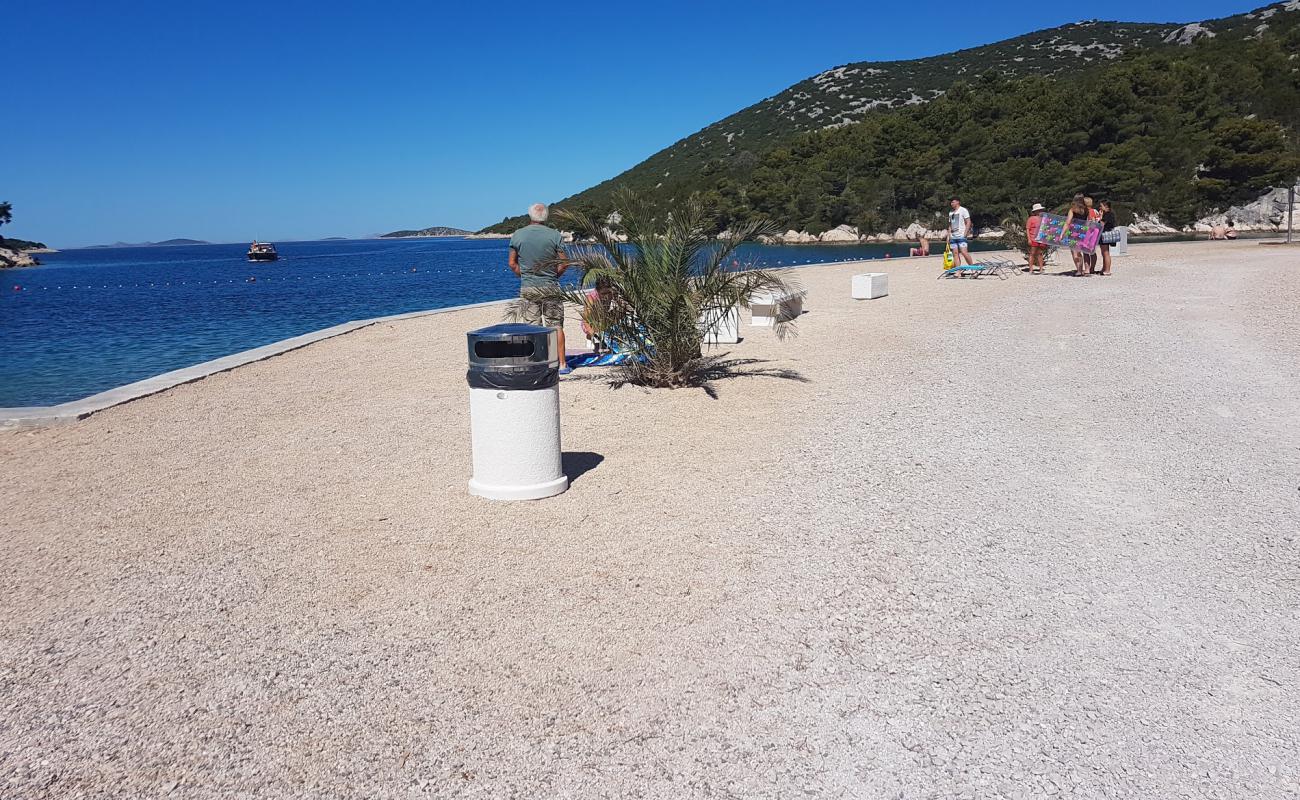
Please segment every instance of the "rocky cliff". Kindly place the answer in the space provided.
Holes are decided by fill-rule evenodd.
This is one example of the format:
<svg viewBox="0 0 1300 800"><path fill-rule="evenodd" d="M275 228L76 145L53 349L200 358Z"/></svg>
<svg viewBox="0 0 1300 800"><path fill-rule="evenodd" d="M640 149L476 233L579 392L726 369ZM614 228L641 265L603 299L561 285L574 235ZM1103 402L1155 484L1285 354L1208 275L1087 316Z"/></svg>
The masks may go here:
<svg viewBox="0 0 1300 800"><path fill-rule="evenodd" d="M6 247L0 247L0 268L28 267L38 265L39 261L23 251L10 249Z"/></svg>

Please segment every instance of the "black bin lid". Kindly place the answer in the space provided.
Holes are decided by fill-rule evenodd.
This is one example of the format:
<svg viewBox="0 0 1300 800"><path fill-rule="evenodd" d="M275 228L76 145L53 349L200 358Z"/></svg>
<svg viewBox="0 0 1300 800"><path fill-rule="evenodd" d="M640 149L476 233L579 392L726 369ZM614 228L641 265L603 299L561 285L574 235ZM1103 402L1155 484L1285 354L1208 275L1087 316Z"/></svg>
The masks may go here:
<svg viewBox="0 0 1300 800"><path fill-rule="evenodd" d="M507 370L531 365L559 363L553 342L557 344L557 331L553 328L521 323L502 323L467 333L468 357L471 370Z"/></svg>
<svg viewBox="0 0 1300 800"><path fill-rule="evenodd" d="M501 340L515 337L540 336L544 337L553 331L553 328L546 327L523 323L502 323L468 332L467 336L472 340Z"/></svg>

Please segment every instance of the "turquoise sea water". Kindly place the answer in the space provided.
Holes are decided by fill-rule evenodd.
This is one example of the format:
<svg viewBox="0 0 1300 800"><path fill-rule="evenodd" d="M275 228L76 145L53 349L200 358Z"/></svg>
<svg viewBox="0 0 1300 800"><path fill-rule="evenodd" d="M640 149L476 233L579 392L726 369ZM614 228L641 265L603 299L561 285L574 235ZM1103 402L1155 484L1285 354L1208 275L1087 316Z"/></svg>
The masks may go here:
<svg viewBox="0 0 1300 800"><path fill-rule="evenodd" d="M282 259L268 264L251 264L245 260L246 244L71 250L41 256L42 267L0 272L0 407L55 404L84 397L113 387L350 320L506 298L517 293L518 282L505 266L507 244L501 240L422 239L291 242L277 244ZM907 255L907 245L744 247L739 260L764 266L802 266L812 263Z"/></svg>

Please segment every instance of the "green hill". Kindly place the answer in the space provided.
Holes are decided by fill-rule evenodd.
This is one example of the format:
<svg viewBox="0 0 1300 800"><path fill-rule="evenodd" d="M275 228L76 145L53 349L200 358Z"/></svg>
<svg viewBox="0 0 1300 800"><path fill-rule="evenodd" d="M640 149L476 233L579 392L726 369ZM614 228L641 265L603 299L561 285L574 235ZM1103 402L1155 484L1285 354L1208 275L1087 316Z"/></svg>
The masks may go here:
<svg viewBox="0 0 1300 800"><path fill-rule="evenodd" d="M46 249L47 245L41 242L27 240L0 236L0 247L13 250L19 251L39 249Z"/></svg>
<svg viewBox="0 0 1300 800"><path fill-rule="evenodd" d="M1241 15L1187 25L1081 22L954 53L909 61L855 63L832 68L734 114L678 142L619 175L557 204L603 212L614 189L625 185L659 202L703 192L729 217L768 214L783 226L816 228L846 222L871 226L931 214L942 207L929 192L887 187L851 159L820 159L819 166L840 171L839 186L813 186L812 176L799 187L772 180L771 172L795 174L813 164L817 152L844 145L883 147L894 157L921 159L916 165L892 165L926 185L940 178L945 190L965 193L981 172L964 163L980 156L1031 159L1036 166L1028 172L1053 171L1089 151L1116 144L1113 133L1125 126L1103 107L1085 120L1067 108L1065 116L1081 126L1098 126L1099 130L1072 131L1050 123L1067 144L1080 138L1079 147L1054 152L1049 143L980 153L978 145L987 136L975 129L958 134L965 120L942 118L925 110L938 101L959 98L941 106L956 115L984 101L967 95L1035 93L1047 96L1131 80L1162 80L1148 69L1157 59L1166 68L1195 61L1201 77L1217 84L1239 78L1241 96L1257 84L1265 95L1290 96L1295 71L1285 58L1297 51L1294 34L1300 2L1291 0ZM1267 98L1223 97L1220 91L1207 111L1216 118L1221 110L1264 113L1290 127L1286 110ZM983 122L998 131L1042 122L1038 109L1007 105ZM946 133L886 143L879 137L918 136L913 127L919 121ZM1154 90L1157 105L1177 101L1150 87L1137 86L1135 97L1145 102ZM788 191L805 197L793 207L782 206L770 192ZM1262 58L1271 49L1283 54L1252 70L1236 62ZM485 230L507 233L526 221L515 216ZM1093 191L1120 192L1119 188L1088 178ZM984 214L1001 213L1012 199L985 206ZM1035 180L1046 189L1065 185L1059 181ZM845 199L839 212L824 195ZM1118 169L1137 168L1141 165L1120 163ZM1144 58L1148 68L1131 71ZM874 136L857 131L865 123Z"/></svg>

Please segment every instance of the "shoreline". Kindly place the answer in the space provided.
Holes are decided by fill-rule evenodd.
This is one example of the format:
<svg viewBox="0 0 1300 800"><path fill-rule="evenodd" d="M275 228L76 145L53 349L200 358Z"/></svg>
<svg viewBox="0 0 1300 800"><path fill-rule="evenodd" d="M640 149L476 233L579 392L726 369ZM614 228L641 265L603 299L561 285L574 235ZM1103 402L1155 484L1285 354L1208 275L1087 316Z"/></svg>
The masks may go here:
<svg viewBox="0 0 1300 800"><path fill-rule="evenodd" d="M449 306L353 320L304 332L290 337L163 372L66 401L42 405L0 407L0 429L12 427L34 427L63 424L83 419L97 412L246 364L274 356L322 340L381 322L456 311L510 302L512 296ZM800 270L855 262L863 259L843 259L789 264L777 268ZM933 257L942 253L933 253L929 256L897 256L888 260L903 260ZM407 238L465 238L461 237L402 237ZM887 260L880 258L865 261Z"/></svg>
<svg viewBox="0 0 1300 800"><path fill-rule="evenodd" d="M163 373L62 403L43 406L0 407L0 430L11 428L34 428L73 423L105 410L151 396L185 384L191 383L250 364L288 353L303 347L373 325L507 303L510 299L504 299L350 321Z"/></svg>
<svg viewBox="0 0 1300 800"><path fill-rule="evenodd" d="M512 298L507 297L451 306L348 321L310 331L263 345L235 352L105 389L76 399L45 405L0 407L0 428L28 428L72 423L109 408L130 402L245 365L286 353L299 348L375 324L508 303ZM928 256L904 255L863 259L855 258L788 264L775 269L810 270L860 263L876 265L878 261L905 262L942 257L943 248L933 248ZM888 247L890 243L857 243L820 242L803 245L767 245L776 247L847 246L865 247L875 245ZM1151 244L1173 245L1207 241L1180 238L1152 241L1130 240L1131 244ZM1011 252L984 242L988 247L977 252ZM1246 240L1264 243L1272 237L1241 237L1238 241ZM400 237L405 238L465 238L461 237Z"/></svg>

